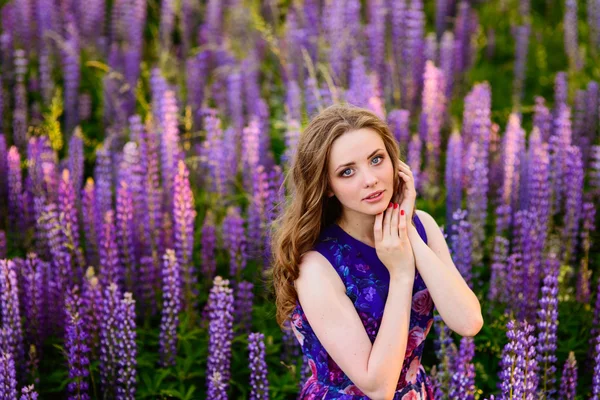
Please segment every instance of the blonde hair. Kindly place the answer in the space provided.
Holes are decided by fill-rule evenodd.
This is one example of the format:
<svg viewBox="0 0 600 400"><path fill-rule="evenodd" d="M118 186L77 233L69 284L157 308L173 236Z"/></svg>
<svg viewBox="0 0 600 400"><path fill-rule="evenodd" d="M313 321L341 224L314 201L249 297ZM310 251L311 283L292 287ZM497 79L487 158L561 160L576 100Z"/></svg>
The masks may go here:
<svg viewBox="0 0 600 400"><path fill-rule="evenodd" d="M289 194L281 214L276 218L271 227L271 245L272 265L266 272L269 286L274 290L277 322L281 329L295 307L297 295L293 282L299 277L299 267L301 256L314 246L323 228L336 221L341 215L342 207L335 196L329 197L325 194L329 188L328 165L331 147L334 141L347 132L364 128L370 128L379 134L383 141L392 163L394 171L398 170L400 154L399 146L388 125L370 110L343 104L336 104L325 109L313 118L300 136L290 168L285 177L285 183ZM399 176L394 181L394 193L398 192ZM396 193L391 201L398 201Z"/></svg>

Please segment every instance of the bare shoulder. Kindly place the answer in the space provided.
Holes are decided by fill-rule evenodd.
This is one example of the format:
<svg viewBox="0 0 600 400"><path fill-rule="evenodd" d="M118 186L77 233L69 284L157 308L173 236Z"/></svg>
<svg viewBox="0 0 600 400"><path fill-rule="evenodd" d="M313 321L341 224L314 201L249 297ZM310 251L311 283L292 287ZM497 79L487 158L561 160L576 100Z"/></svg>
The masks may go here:
<svg viewBox="0 0 600 400"><path fill-rule="evenodd" d="M423 210L417 209L415 211L419 218L423 224L427 233L433 232L434 229L440 230L438 223L435 220L430 214Z"/></svg>
<svg viewBox="0 0 600 400"><path fill-rule="evenodd" d="M299 277L294 283L297 291L312 291L318 288L324 288L328 287L345 293L345 286L329 261L319 252L315 250L310 250L302 255L299 267Z"/></svg>

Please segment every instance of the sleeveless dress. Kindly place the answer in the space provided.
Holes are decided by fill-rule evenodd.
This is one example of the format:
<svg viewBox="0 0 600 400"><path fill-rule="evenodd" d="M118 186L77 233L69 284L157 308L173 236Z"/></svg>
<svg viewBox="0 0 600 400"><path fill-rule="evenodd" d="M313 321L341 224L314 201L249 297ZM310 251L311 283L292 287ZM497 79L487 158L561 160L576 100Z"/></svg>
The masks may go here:
<svg viewBox="0 0 600 400"><path fill-rule="evenodd" d="M372 343L374 342L380 326L388 293L390 273L377 256L376 249L352 237L334 222L323 230L316 244L313 248L327 258L342 280L346 288L346 294L351 299ZM312 374L302 387L298 399L342 399L346 400L369 399L349 378L328 354L311 328L298 300L291 316L291 327L309 364ZM421 276L416 269L415 275L409 331L404 361L394 397L395 400L434 400L433 387L421 363L425 339L433 324L433 301ZM413 218L416 228L421 237L427 243L426 231L416 213Z"/></svg>

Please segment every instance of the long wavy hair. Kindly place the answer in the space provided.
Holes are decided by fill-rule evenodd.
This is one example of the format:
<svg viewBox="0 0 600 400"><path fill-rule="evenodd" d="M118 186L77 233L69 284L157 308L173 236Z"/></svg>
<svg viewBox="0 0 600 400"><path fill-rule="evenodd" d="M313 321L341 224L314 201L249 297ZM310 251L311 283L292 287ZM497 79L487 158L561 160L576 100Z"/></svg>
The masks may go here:
<svg viewBox="0 0 600 400"><path fill-rule="evenodd" d="M372 112L366 109L344 104L336 104L327 108L315 116L301 134L289 170L285 175L284 184L289 191L282 212L273 222L271 229L271 256L272 264L266 272L267 281L275 297L277 323L282 328L295 307L297 298L294 282L299 276L299 266L302 255L312 249L318 239L322 229L339 219L343 208L335 196L327 197L329 187L328 165L332 143L345 133L363 128L370 128L380 135L393 165L393 170L397 172L400 155L399 146L388 125ZM398 188L401 180L397 175L394 180L393 202L398 202Z"/></svg>

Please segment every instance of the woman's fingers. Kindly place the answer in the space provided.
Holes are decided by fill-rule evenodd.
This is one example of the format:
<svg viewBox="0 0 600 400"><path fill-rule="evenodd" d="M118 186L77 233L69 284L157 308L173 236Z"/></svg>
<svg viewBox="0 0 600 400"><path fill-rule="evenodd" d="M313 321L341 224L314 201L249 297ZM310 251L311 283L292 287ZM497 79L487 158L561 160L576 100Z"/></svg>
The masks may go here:
<svg viewBox="0 0 600 400"><path fill-rule="evenodd" d="M385 213L383 228L383 231L384 237L390 235L391 227L390 229L391 221L391 217L392 211L390 207L391 203L390 204L386 210Z"/></svg>
<svg viewBox="0 0 600 400"><path fill-rule="evenodd" d="M376 243L381 241L383 237L383 232L382 228L384 212L380 212L382 213L377 214L375 219L374 228L374 238Z"/></svg>
<svg viewBox="0 0 600 400"><path fill-rule="evenodd" d="M398 203L395 203L393 207L393 211L391 213L390 236L394 238L398 238L398 222L399 210Z"/></svg>

